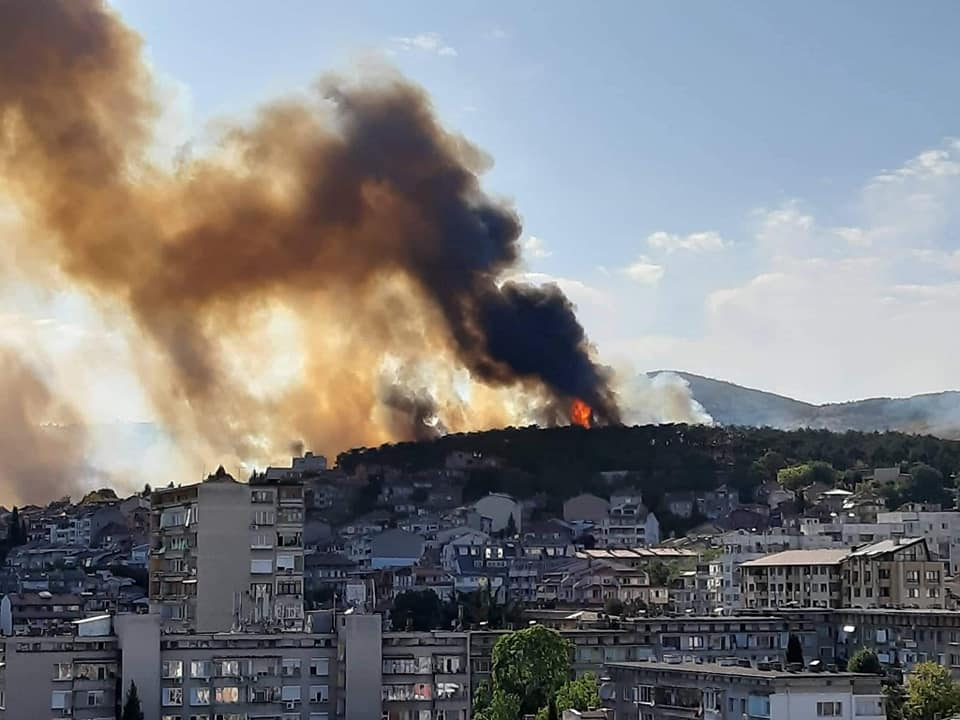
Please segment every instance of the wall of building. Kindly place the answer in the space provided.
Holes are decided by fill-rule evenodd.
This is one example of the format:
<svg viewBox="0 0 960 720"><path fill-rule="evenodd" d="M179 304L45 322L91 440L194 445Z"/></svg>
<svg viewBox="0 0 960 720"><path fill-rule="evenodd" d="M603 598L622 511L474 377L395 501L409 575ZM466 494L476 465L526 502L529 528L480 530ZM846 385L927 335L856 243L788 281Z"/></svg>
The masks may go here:
<svg viewBox="0 0 960 720"><path fill-rule="evenodd" d="M382 642L381 617L377 615L346 615L340 619L340 644L344 670L344 704L346 720L367 720L381 717L382 703L381 695L382 679Z"/></svg>

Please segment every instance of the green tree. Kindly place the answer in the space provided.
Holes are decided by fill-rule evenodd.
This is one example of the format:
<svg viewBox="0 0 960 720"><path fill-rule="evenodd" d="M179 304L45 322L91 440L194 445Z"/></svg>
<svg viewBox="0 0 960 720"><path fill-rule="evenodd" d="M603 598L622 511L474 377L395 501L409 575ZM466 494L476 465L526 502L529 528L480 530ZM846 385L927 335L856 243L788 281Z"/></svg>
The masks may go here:
<svg viewBox="0 0 960 720"><path fill-rule="evenodd" d="M11 548L23 545L26 541L26 536L25 523L21 519L18 507L14 506L8 519L7 542L8 547Z"/></svg>
<svg viewBox="0 0 960 720"><path fill-rule="evenodd" d="M883 671L877 654L868 648L862 647L851 656L847 664L847 670L850 672L875 674L879 674Z"/></svg>
<svg viewBox="0 0 960 720"><path fill-rule="evenodd" d="M656 560L649 564L648 571L650 585L656 587L663 587L668 584L670 577L670 571L666 564L659 560Z"/></svg>
<svg viewBox="0 0 960 720"><path fill-rule="evenodd" d="M902 684L896 683L889 683L884 685L882 690L884 707L887 720L906 720L904 707L907 699L907 694Z"/></svg>
<svg viewBox="0 0 960 720"><path fill-rule="evenodd" d="M904 715L907 720L940 720L948 717L960 710L960 690L954 682L948 669L934 662L922 662L915 667L906 684L906 700L904 704Z"/></svg>
<svg viewBox="0 0 960 720"><path fill-rule="evenodd" d="M597 679L594 674L588 672L579 678L570 680L560 687L555 696L556 709L560 712L572 709L583 711L601 706L598 692Z"/></svg>
<svg viewBox="0 0 960 720"><path fill-rule="evenodd" d="M121 720L144 720L144 714L142 710L141 703L138 694L136 684L131 680L126 699L122 711Z"/></svg>
<svg viewBox="0 0 960 720"><path fill-rule="evenodd" d="M492 661L493 696L499 692L519 698L519 708L523 714L533 714L542 708L564 683L568 676L570 663L570 645L558 632L539 625L533 626L501 636L493 648Z"/></svg>
<svg viewBox="0 0 960 720"><path fill-rule="evenodd" d="M778 471L777 480L780 485L789 490L797 490L818 482L833 486L837 478L836 470L826 462L816 461L784 468Z"/></svg>
<svg viewBox="0 0 960 720"><path fill-rule="evenodd" d="M427 631L440 627L443 621L443 608L439 597L430 589L419 591L406 591L398 595L394 600L390 613L391 624L395 630L404 630Z"/></svg>
<svg viewBox="0 0 960 720"><path fill-rule="evenodd" d="M516 522L513 514L511 513L509 516L507 524L504 531L504 536L508 538L512 538L516 536L518 531Z"/></svg>
<svg viewBox="0 0 960 720"><path fill-rule="evenodd" d="M619 616L624 615L625 607L624 602L618 598L614 597L608 597L604 603L604 610L607 614Z"/></svg>
<svg viewBox="0 0 960 720"><path fill-rule="evenodd" d="M521 716L521 700L514 694L494 688L491 693L487 704L481 709L474 712L473 717L477 720L519 720Z"/></svg>
<svg viewBox="0 0 960 720"><path fill-rule="evenodd" d="M789 636L786 654L786 660L787 664L804 664L804 661L801 642L798 636L792 634Z"/></svg>

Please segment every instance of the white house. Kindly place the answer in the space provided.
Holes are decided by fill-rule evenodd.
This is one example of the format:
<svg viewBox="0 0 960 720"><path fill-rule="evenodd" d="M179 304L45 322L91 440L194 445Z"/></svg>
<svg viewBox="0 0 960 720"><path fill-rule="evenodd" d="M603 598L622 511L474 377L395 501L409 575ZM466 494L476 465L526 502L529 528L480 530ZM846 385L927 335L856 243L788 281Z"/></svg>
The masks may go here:
<svg viewBox="0 0 960 720"><path fill-rule="evenodd" d="M520 504L509 495L501 493L492 493L474 503L474 509L484 518L489 518L491 532L499 532L508 526L510 518L512 515L517 532L521 531L522 515L522 509Z"/></svg>

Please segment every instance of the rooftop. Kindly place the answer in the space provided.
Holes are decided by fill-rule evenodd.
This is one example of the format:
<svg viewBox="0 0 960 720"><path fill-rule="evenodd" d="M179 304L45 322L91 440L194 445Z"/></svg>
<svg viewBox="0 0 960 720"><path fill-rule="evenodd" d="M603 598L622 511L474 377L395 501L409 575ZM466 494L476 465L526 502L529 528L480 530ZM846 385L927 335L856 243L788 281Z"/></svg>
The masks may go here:
<svg viewBox="0 0 960 720"><path fill-rule="evenodd" d="M879 680L879 676L863 673L837 672L820 672L804 671L792 672L781 670L763 670L752 667L728 666L711 663L677 663L635 661L637 662L617 662L607 663L611 667L624 668L628 669L685 673L710 674L731 677L747 677L772 680L787 679L811 679L822 680L826 678L844 678L848 679L865 678L873 678Z"/></svg>
<svg viewBox="0 0 960 720"><path fill-rule="evenodd" d="M901 539L888 539L876 542L862 547L855 550L850 553L850 557L870 557L884 554L916 544L925 542L925 538L905 538Z"/></svg>
<svg viewBox="0 0 960 720"><path fill-rule="evenodd" d="M837 565L851 553L848 549L818 549L816 550L789 550L764 556L756 559L741 563L740 567L794 566L815 565Z"/></svg>

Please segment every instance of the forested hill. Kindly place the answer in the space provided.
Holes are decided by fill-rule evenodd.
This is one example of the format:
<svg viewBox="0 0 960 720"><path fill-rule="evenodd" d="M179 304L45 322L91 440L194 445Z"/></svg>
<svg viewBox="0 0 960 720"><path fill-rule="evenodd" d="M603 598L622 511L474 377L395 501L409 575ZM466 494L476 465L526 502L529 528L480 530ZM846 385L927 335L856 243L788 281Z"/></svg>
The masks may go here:
<svg viewBox="0 0 960 720"><path fill-rule="evenodd" d="M443 467L445 459L452 451L464 451L501 459L514 473L488 472L482 490L505 490L521 497L539 492L568 496L596 485L598 472L628 470L630 483L652 491L709 489L724 481L746 490L770 477L761 460L772 452L791 464L823 460L841 472L859 466L886 466L898 463L927 463L949 478L960 468L960 442L897 432L871 433L812 430L781 431L768 428L716 427L677 425L652 425L629 427L606 427L587 430L576 427L548 428L509 428L469 434L454 434L426 442L385 445L375 449L356 449L340 454L337 465L349 472L358 465L387 465L409 471Z"/></svg>

